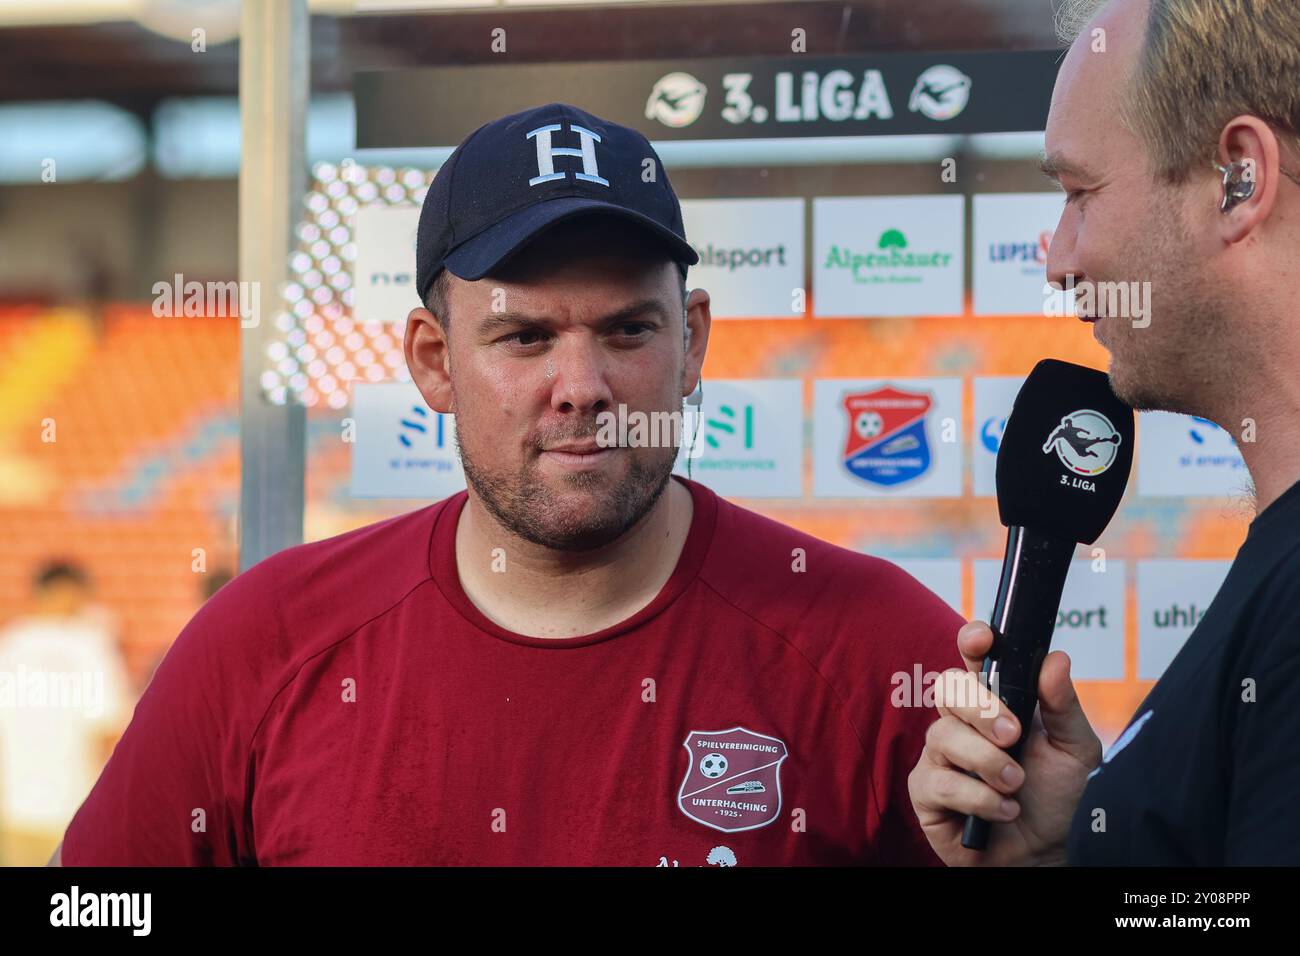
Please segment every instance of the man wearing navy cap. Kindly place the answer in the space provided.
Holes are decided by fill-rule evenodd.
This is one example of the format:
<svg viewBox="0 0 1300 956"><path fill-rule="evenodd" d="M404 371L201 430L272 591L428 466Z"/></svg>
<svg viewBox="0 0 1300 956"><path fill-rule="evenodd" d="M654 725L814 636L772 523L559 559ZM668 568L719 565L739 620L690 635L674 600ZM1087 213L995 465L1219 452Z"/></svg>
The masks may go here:
<svg viewBox="0 0 1300 956"><path fill-rule="evenodd" d="M721 865L936 864L908 803L907 778L935 712L907 682L961 663L949 640L962 618L894 564L823 542L723 500L698 482L671 477L678 447L604 444L599 423L608 414L676 414L699 385L710 326L708 293L685 289L685 268L699 259L685 239L679 204L657 154L640 133L555 102L490 122L469 135L440 170L424 202L417 243L418 291L425 304L408 315L404 349L413 379L432 410L454 414L468 489L418 511L275 555L231 582L198 613L161 663L108 767L64 835L63 864Z"/></svg>

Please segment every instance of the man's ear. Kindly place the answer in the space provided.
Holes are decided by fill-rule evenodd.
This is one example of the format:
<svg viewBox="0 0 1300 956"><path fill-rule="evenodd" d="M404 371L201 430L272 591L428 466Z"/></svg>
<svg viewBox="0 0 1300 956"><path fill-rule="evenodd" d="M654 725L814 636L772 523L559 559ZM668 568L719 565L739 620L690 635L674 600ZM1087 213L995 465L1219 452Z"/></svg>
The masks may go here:
<svg viewBox="0 0 1300 956"><path fill-rule="evenodd" d="M455 414L449 372L450 360L448 339L438 319L427 308L419 307L412 310L408 315L404 338L404 354L413 381L432 411Z"/></svg>
<svg viewBox="0 0 1300 956"><path fill-rule="evenodd" d="M699 380L707 348L711 324L710 297L704 289L693 289L689 294L686 305L685 322L690 334L685 349L684 366L683 399L693 392Z"/></svg>
<svg viewBox="0 0 1300 956"><path fill-rule="evenodd" d="M1240 164L1238 179L1252 186L1250 197L1235 204L1218 217L1219 232L1224 241L1230 244L1241 242L1269 218L1278 200L1281 159L1278 140L1272 129L1258 117L1243 115L1230 120L1222 130L1219 146L1220 155L1226 158L1224 165L1234 161ZM1222 200L1221 186L1217 199Z"/></svg>

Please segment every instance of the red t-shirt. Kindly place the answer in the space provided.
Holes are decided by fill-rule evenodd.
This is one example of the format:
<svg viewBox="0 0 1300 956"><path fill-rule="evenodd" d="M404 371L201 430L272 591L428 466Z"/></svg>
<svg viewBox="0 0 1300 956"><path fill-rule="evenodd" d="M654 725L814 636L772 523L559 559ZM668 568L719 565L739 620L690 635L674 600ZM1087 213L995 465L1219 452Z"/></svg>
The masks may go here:
<svg viewBox="0 0 1300 956"><path fill-rule="evenodd" d="M677 566L655 600L622 623L580 638L523 637L494 624L467 599L455 570L455 530L467 493L346 534L279 552L226 585L195 615L158 667L110 761L65 833L64 865L680 865L937 864L911 809L906 783L935 710L890 703L913 674L962 666L954 641L962 619L927 588L887 561L829 544L721 499L700 483L684 481L694 497L694 518Z"/></svg>

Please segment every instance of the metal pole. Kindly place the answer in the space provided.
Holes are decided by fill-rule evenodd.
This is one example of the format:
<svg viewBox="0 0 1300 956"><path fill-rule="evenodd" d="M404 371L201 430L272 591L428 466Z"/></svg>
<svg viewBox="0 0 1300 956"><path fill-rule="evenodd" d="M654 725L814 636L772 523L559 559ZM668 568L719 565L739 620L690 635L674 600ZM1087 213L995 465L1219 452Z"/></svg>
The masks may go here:
<svg viewBox="0 0 1300 956"><path fill-rule="evenodd" d="M278 551L303 541L305 468L305 411L293 401L281 407L264 400L259 379L265 365L266 348L276 335L273 318L279 310L296 220L300 217L306 184L305 122L309 88L309 20L305 0L242 3L239 87L241 122L241 162L239 182L239 266L241 283L253 283L260 309L253 317L241 319L241 475L239 565L241 571Z"/></svg>

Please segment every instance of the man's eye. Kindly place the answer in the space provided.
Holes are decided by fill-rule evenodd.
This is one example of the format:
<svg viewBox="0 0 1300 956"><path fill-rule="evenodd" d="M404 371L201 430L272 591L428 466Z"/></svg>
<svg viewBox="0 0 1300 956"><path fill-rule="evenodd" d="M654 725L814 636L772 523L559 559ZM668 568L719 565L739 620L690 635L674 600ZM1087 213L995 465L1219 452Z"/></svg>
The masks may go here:
<svg viewBox="0 0 1300 956"><path fill-rule="evenodd" d="M1067 190L1065 202L1067 206L1075 203L1083 196L1086 191L1084 190Z"/></svg>
<svg viewBox="0 0 1300 956"><path fill-rule="evenodd" d="M632 336L634 337L649 329L648 324L643 322L633 322L631 323L625 323L617 327L623 334Z"/></svg>
<svg viewBox="0 0 1300 956"><path fill-rule="evenodd" d="M535 344L541 341L542 333L536 330L523 330L504 337L504 341L514 341L523 346L527 346Z"/></svg>

